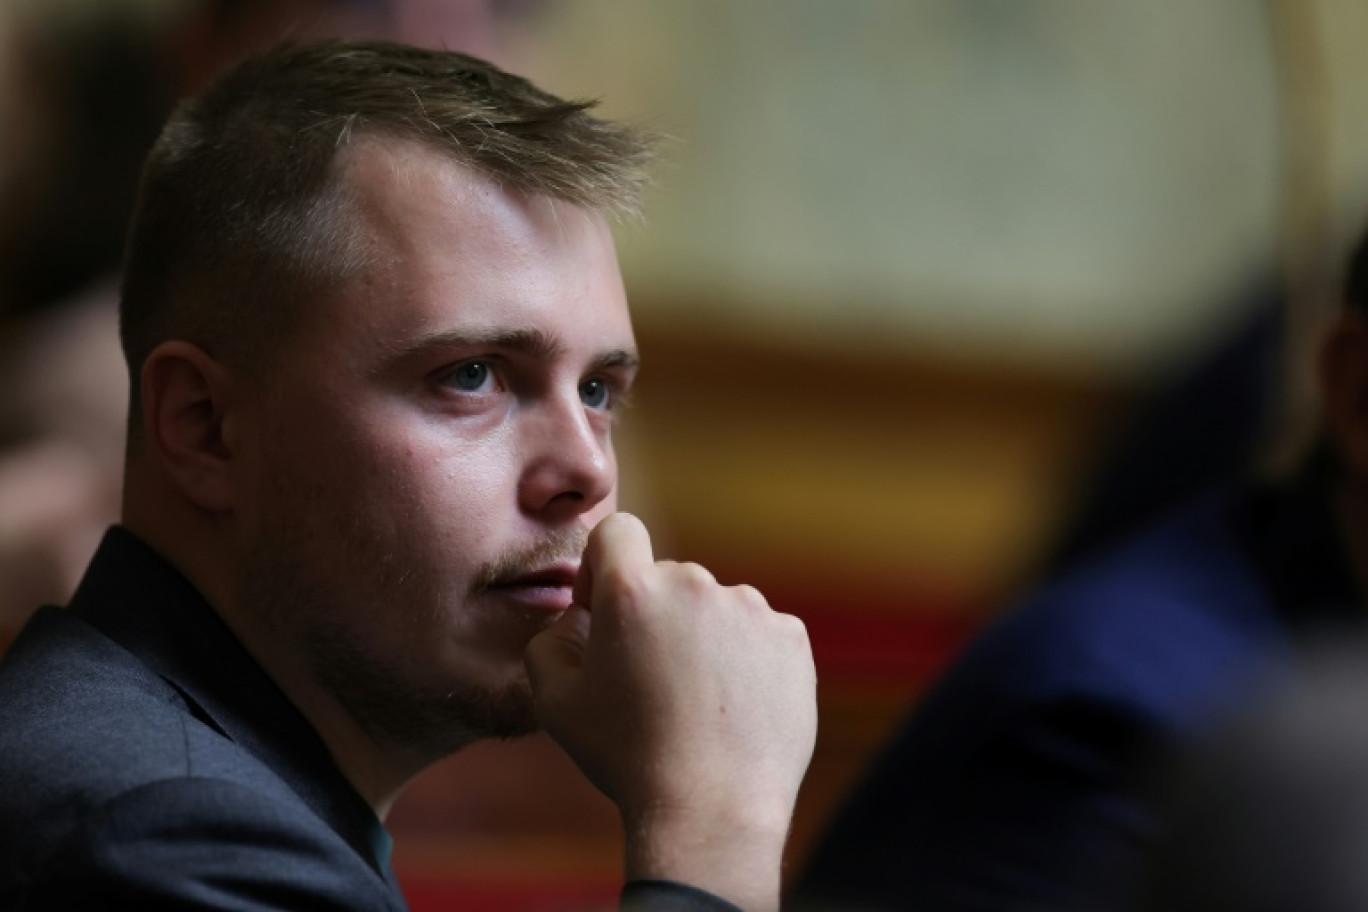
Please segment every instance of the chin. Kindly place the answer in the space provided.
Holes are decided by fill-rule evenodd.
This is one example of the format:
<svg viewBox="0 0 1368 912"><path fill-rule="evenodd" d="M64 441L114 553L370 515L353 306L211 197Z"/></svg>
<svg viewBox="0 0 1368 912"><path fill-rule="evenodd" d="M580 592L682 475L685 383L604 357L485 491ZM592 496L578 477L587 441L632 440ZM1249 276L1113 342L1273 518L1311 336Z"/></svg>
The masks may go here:
<svg viewBox="0 0 1368 912"><path fill-rule="evenodd" d="M530 686L524 678L518 682L495 688L478 688L452 692L422 707L413 707L415 711L409 718L418 730L411 730L407 733L413 741L427 740L443 754L478 740L508 740L532 734L540 728Z"/></svg>

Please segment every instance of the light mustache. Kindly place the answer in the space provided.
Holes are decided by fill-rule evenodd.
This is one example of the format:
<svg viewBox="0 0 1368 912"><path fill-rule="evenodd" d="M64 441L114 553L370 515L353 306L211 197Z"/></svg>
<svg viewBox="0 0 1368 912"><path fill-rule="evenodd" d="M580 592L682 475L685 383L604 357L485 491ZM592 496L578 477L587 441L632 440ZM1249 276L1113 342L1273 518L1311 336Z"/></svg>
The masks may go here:
<svg viewBox="0 0 1368 912"><path fill-rule="evenodd" d="M549 532L539 541L525 547L510 550L482 564L477 570L471 585L471 595L477 595L495 587L505 585L526 575L558 563L578 562L587 542L588 530L581 527L575 528Z"/></svg>

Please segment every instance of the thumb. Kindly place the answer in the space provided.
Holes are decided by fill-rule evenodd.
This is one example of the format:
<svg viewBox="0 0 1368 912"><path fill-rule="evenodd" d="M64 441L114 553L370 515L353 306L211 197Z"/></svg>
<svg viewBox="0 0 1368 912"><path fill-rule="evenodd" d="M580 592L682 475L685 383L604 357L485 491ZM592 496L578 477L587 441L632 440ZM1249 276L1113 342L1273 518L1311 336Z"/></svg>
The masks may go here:
<svg viewBox="0 0 1368 912"><path fill-rule="evenodd" d="M530 640L524 656L525 664L534 697L540 702L545 693L566 686L579 673L590 634L591 616L589 610L572 603L553 624Z"/></svg>

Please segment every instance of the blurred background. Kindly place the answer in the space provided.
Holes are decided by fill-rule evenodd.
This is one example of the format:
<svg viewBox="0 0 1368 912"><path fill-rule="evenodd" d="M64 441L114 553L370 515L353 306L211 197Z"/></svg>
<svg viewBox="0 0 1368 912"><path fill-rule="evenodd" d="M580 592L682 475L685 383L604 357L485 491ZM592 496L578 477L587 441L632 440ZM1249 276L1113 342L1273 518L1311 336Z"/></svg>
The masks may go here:
<svg viewBox="0 0 1368 912"><path fill-rule="evenodd" d="M562 95L603 98L603 109L667 136L644 224L623 225L618 237L646 368L623 429L624 505L649 520L663 556L704 562L724 581L756 583L777 607L803 616L813 637L820 679L821 734L791 840L793 866L884 736L963 643L1042 573L1101 543L1214 477L1289 464L1314 428L1309 356L1323 317L1333 309L1340 257L1361 227L1368 201L1367 6L1356 0L1113 0L336 0L0 0L0 639L7 639L39 601L64 599L105 525L116 518L125 391L112 318L119 251L139 160L170 104L238 54L282 34L370 32L487 55ZM394 813L395 866L418 912L456 900L488 909L581 909L611 900L620 870L614 812L542 738L469 750L423 775Z"/></svg>

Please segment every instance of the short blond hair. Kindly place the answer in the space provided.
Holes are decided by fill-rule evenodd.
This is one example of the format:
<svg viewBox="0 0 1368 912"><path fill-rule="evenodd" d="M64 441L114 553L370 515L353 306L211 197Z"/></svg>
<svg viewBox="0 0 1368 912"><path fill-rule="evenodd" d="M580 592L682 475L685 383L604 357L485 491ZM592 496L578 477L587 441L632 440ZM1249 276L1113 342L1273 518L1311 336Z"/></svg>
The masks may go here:
<svg viewBox="0 0 1368 912"><path fill-rule="evenodd" d="M356 264L353 226L347 224L337 181L339 153L355 135L422 143L505 186L613 215L636 214L651 152L650 142L632 127L591 116L592 102L563 100L486 62L457 52L422 49L385 40L331 40L285 44L236 66L174 112L148 156L127 243L121 307L121 337L133 385L133 413L137 415L138 373L147 355L167 338L187 339L226 361L248 363L267 355L289 329L296 301L345 277Z"/></svg>

